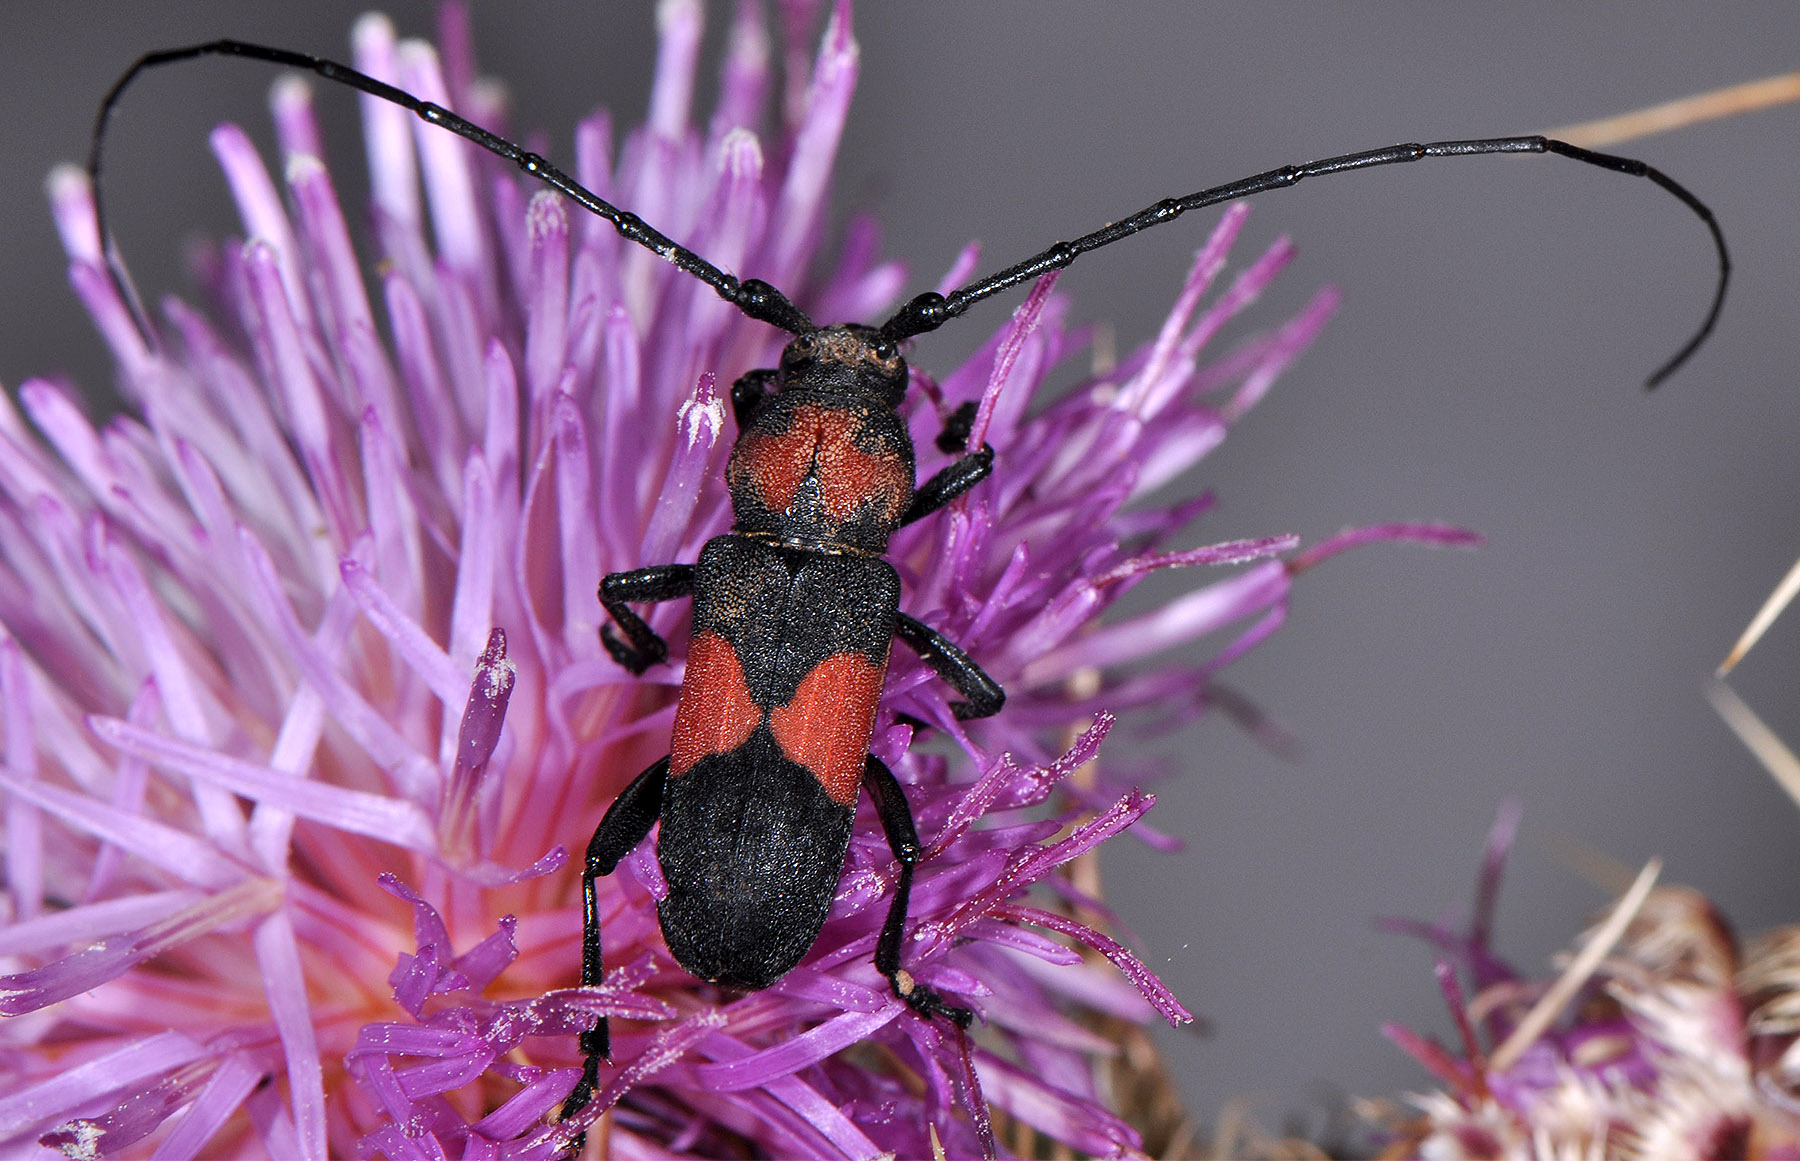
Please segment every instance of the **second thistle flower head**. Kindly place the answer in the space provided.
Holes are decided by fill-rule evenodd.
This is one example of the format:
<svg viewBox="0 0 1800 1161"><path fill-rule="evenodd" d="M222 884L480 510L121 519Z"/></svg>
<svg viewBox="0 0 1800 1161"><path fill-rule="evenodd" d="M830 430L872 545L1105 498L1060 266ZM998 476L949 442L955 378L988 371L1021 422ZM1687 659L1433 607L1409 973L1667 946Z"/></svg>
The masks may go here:
<svg viewBox="0 0 1800 1161"><path fill-rule="evenodd" d="M1437 976L1461 1043L1454 1049L1396 1024L1386 1034L1434 1074L1439 1089L1407 1097L1413 1111L1370 1102L1388 1137L1382 1157L1548 1159L1788 1159L1800 1155L1800 1105L1793 1097L1795 1069L1787 1058L1799 990L1792 928L1755 941L1744 953L1726 920L1706 897L1689 887L1653 886L1660 864L1654 860L1551 980L1536 980L1514 969L1490 944L1500 876L1519 819L1516 807L1506 807L1491 832L1473 916L1465 932L1433 924L1389 921L1389 926L1424 937L1438 952Z"/></svg>
<svg viewBox="0 0 1800 1161"><path fill-rule="evenodd" d="M59 384L33 380L0 406L0 721L6 881L0 964L0 1149L34 1141L115 1155L552 1156L571 1134L551 1120L578 1076L575 1035L602 1013L613 1019L612 1062L592 1103L617 1155L915 1156L993 1151L990 1109L1080 1153L1115 1156L1142 1146L1095 1077L1115 1048L1091 1028L1094 1017L1187 1019L1187 1012L1127 948L1100 932L1068 865L1134 825L1152 802L1093 766L1116 715L1153 707L1177 719L1222 701L1217 672L1279 627L1297 571L1366 538L1459 536L1403 526L1348 534L1284 561L1291 536L1170 552L1167 541L1208 502L1152 503L1151 494L1202 458L1319 331L1332 297L1219 356L1207 346L1288 261L1279 243L1209 300L1245 215L1226 212L1154 341L1053 401L1039 395L1053 368L1083 347L1046 279L970 361L936 380L916 370L900 414L927 477L954 458L935 437L971 404L970 441L996 449L995 476L889 545L907 613L956 641L1011 693L1004 716L965 729L935 673L904 650L887 673L870 749L904 784L924 847L901 959L915 978L981 1016L972 1041L896 1001L871 962L898 871L872 810L861 805L830 914L812 951L771 989L744 995L696 980L672 961L656 919L665 883L647 842L600 887L607 979L576 990L583 927L578 877L562 867L629 779L668 752L675 688L693 654L680 608L649 611L675 662L635 679L603 649L594 583L605 573L694 557L726 525L724 382L774 361L781 342L685 274L403 109L365 101L374 236L366 283L303 86L282 83L274 101L286 196L235 127L213 136L247 236L201 264L212 310L166 301L145 336L106 274L89 189L68 172L51 182L74 284L117 360L129 410L96 428ZM845 5L834 10L805 86L768 149L753 131L773 85L772 51L752 5L739 12L710 122L691 122L700 8L670 0L648 124L614 141L605 113L577 129L575 176L722 267L782 286L816 318L871 318L902 284L867 223L852 226L835 267L809 275L858 60ZM448 64L371 18L355 34L359 69L490 125L501 120L454 9L444 28ZM1117 598L1154 570L1204 564L1249 566L1147 614L1100 624ZM953 739L947 753L912 747L919 722Z"/></svg>

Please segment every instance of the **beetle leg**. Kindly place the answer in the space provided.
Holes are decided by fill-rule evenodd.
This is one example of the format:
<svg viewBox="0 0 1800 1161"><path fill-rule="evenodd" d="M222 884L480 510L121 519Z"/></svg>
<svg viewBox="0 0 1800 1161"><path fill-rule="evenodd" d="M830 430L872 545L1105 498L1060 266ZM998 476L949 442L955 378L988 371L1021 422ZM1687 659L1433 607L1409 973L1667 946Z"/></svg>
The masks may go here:
<svg viewBox="0 0 1800 1161"><path fill-rule="evenodd" d="M601 932L596 880L612 873L619 862L646 837L659 816L670 758L665 757L641 773L613 802L598 825L587 848L583 878L583 901L584 917L581 978L582 986L599 985L603 976ZM611 1058L608 1019L597 1016L593 1029L580 1035L579 1045L584 1057L583 1075L562 1106L561 1118L566 1120L586 1105L598 1086L598 1062ZM572 1152L580 1153L579 1143Z"/></svg>
<svg viewBox="0 0 1800 1161"><path fill-rule="evenodd" d="M601 626L601 639L607 651L620 665L640 676L651 666L667 658L667 644L646 622L628 607L629 603L652 603L693 595L694 565L672 564L609 574L601 580L598 598L628 640L622 641L612 633L610 626Z"/></svg>
<svg viewBox="0 0 1800 1161"><path fill-rule="evenodd" d="M968 442L978 410L978 404L973 400L968 400L957 406L947 418L941 432L935 440L936 447L946 454L957 454L966 451Z"/></svg>
<svg viewBox="0 0 1800 1161"><path fill-rule="evenodd" d="M970 1010L948 1004L935 991L919 983L900 967L900 953L914 871L921 849L912 814L900 783L884 763L871 754L865 761L864 784L875 807L891 849L900 867L893 900L876 944L875 966L889 981L895 995L923 1016L941 1015L960 1027L968 1027L974 1017Z"/></svg>
<svg viewBox="0 0 1800 1161"><path fill-rule="evenodd" d="M911 503L899 521L899 526L905 526L938 510L968 490L987 476L992 470L994 451L985 443L981 448L967 454L943 468L917 489Z"/></svg>
<svg viewBox="0 0 1800 1161"><path fill-rule="evenodd" d="M731 389L731 403L736 424L740 433L747 430L756 410L779 373L773 369L757 369L746 373L734 382Z"/></svg>
<svg viewBox="0 0 1800 1161"><path fill-rule="evenodd" d="M966 700L949 703L957 720L985 718L999 712L1005 701L1004 689L974 662L965 651L933 628L903 612L898 612L895 633Z"/></svg>

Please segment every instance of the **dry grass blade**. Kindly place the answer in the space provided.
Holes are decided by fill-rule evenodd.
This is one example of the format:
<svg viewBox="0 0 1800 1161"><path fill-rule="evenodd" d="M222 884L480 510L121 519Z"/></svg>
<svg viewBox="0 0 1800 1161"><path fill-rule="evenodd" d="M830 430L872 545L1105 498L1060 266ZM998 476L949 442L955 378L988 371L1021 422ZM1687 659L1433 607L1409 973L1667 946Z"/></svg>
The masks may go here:
<svg viewBox="0 0 1800 1161"><path fill-rule="evenodd" d="M1800 805L1800 758L1755 713L1735 692L1722 682L1712 682L1707 687L1707 698L1727 724L1790 797Z"/></svg>
<svg viewBox="0 0 1800 1161"><path fill-rule="evenodd" d="M1721 119L1800 100L1800 73L1789 73L1735 85L1643 108L1632 112L1551 130L1545 134L1589 149L1601 149L1628 141L1712 120Z"/></svg>
<svg viewBox="0 0 1800 1161"><path fill-rule="evenodd" d="M1501 1074L1509 1070L1556 1018L1622 937L1646 899L1661 870L1661 860L1653 858L1645 866L1607 920L1594 934L1568 968L1551 986L1489 1059L1489 1074Z"/></svg>
<svg viewBox="0 0 1800 1161"><path fill-rule="evenodd" d="M1722 678L1746 655L1767 629L1800 591L1800 561L1797 561L1761 606L1745 630L1716 671L1715 676Z"/></svg>

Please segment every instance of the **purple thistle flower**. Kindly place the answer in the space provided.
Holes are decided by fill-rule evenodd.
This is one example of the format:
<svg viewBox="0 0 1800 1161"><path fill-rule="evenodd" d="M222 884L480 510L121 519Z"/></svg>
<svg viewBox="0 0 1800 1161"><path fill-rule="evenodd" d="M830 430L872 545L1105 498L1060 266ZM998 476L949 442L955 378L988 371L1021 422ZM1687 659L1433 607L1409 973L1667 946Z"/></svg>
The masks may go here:
<svg viewBox="0 0 1800 1161"><path fill-rule="evenodd" d="M549 1158L595 1119L612 1155L870 1156L994 1152L989 1106L1080 1153L1118 1156L1142 1144L1095 1084L1093 1063L1114 1050L1088 1021L1191 1017L1130 950L1095 928L1068 865L1139 822L1154 800L1087 769L1119 714L1152 708L1176 718L1225 700L1216 673L1279 627L1298 570L1369 538L1467 543L1457 530L1401 525L1346 534L1283 562L1292 536L1170 552L1167 543L1208 501L1155 505L1146 498L1200 460L1320 330L1335 301L1327 291L1288 323L1217 356L1205 350L1289 260L1280 242L1209 301L1246 210L1227 210L1155 341L1052 402L1038 397L1052 369L1084 348L1046 278L975 357L935 382L917 371L908 420L932 472L931 440L958 404L977 402L974 439L994 446L1000 469L962 502L894 539L908 610L954 637L1012 692L1005 714L965 731L934 674L903 651L892 666L872 748L905 782L925 843L903 960L917 978L981 1013L972 1037L910 1013L870 964L896 867L866 812L831 916L808 960L768 991L738 996L688 977L668 956L654 918L660 875L647 843L602 888L609 972L602 987L574 989L581 926L578 883L562 866L627 779L667 749L679 662L634 680L599 645L598 577L650 561L686 560L727 524L723 382L775 359L780 336L738 316L704 287L460 141L365 98L376 278L365 283L303 85L282 80L273 97L286 196L234 126L212 139L250 240L221 246L200 263L210 310L167 300L147 338L105 272L89 189L69 170L49 185L74 285L116 358L129 412L96 429L61 386L34 379L0 407L0 680L8 922L0 934L0 1147L98 1154ZM903 285L867 222L855 224L832 272L814 277L830 170L858 66L845 5L834 10L808 82L768 151L750 131L772 90L769 44L749 5L734 22L717 108L704 130L691 124L699 7L667 2L650 122L615 149L605 113L577 129L576 176L722 266L785 287L818 318L869 318ZM475 76L463 17L448 10L446 63L371 17L354 34L359 68L492 125L503 112ZM1096 624L1118 598L1154 570L1195 565L1248 566L1147 614ZM578 1072L574 1035L602 1013L614 1019L613 1059L579 1125L552 1123ZM953 738L959 757L913 751L910 719ZM659 607L649 619L684 655L681 611Z"/></svg>
<svg viewBox="0 0 1800 1161"><path fill-rule="evenodd" d="M1517 828L1520 811L1509 805L1491 830L1473 917L1466 931L1410 921L1387 921L1383 926L1422 937L1438 951L1437 977L1461 1041L1458 1051L1396 1024L1384 1030L1444 1087L1409 1099L1415 1111L1386 1110L1382 1119L1392 1138L1382 1157L1484 1158L1800 1158L1800 1102L1794 1099L1796 1069L1786 1061L1800 1001L1795 928L1763 938L1743 957L1728 924L1705 897L1688 887L1653 887L1657 865L1653 861L1552 981L1531 980L1495 954L1490 943L1500 874ZM1475 990L1467 993L1458 978L1459 969Z"/></svg>

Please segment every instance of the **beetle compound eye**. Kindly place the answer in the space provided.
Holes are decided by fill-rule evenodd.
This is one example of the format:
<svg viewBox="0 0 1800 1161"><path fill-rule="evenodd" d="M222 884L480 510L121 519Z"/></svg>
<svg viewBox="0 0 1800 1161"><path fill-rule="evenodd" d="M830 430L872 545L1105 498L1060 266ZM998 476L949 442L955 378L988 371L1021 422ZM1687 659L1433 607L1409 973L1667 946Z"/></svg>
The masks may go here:
<svg viewBox="0 0 1800 1161"><path fill-rule="evenodd" d="M789 342L783 351L780 362L784 370L789 370L806 365L814 360L819 345L811 335L803 335Z"/></svg>

